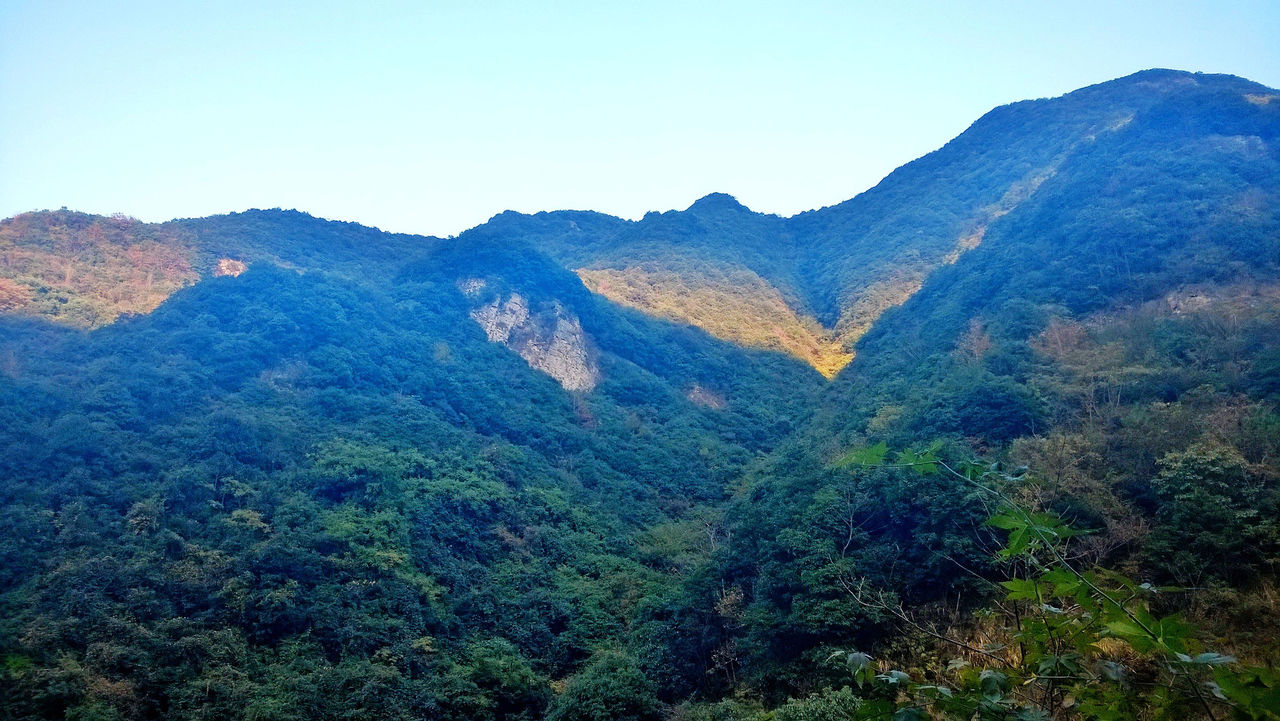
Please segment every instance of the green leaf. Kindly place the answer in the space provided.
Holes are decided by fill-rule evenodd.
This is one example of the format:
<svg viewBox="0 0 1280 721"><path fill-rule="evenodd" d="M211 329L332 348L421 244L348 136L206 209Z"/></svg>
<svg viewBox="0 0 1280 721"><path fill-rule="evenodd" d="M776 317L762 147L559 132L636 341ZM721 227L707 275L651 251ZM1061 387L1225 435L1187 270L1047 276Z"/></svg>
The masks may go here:
<svg viewBox="0 0 1280 721"><path fill-rule="evenodd" d="M931 450L926 450L920 453L907 449L898 454L895 462L900 465L909 466L918 473L922 475L930 475L937 472L938 465L936 456Z"/></svg>
<svg viewBox="0 0 1280 721"><path fill-rule="evenodd" d="M904 672L896 670L892 670L885 674L877 675L876 678L888 684L895 685L909 683L911 679L909 675Z"/></svg>
<svg viewBox="0 0 1280 721"><path fill-rule="evenodd" d="M1002 558L1008 558L1022 554L1029 548L1031 541L1031 536L1028 528L1024 527L1016 530L1011 533L1007 546L996 555Z"/></svg>
<svg viewBox="0 0 1280 721"><path fill-rule="evenodd" d="M872 657L865 653L861 652L850 652L847 656L846 660L847 664L857 683L860 689L864 686L865 681L872 677Z"/></svg>
<svg viewBox="0 0 1280 721"><path fill-rule="evenodd" d="M987 519L986 524L994 527L1012 531L1013 530L1026 527L1025 521L1013 515L1007 514L996 514Z"/></svg>
<svg viewBox="0 0 1280 721"><path fill-rule="evenodd" d="M850 451L834 463L834 467L843 467L852 465L861 466L877 466L882 465L888 452L887 443L882 442L872 446Z"/></svg>
<svg viewBox="0 0 1280 721"><path fill-rule="evenodd" d="M872 661L872 657L865 653L861 652L850 652L847 656L847 663L850 669L856 672L870 665Z"/></svg>
<svg viewBox="0 0 1280 721"><path fill-rule="evenodd" d="M1014 579L1012 580L1000 582L1000 585L1009 590L1007 597L1010 600L1033 600L1037 598L1036 585L1034 581L1027 579Z"/></svg>
<svg viewBox="0 0 1280 721"><path fill-rule="evenodd" d="M1237 659L1232 656L1209 652L1205 652L1196 656L1191 662L1195 664L1215 666L1235 663Z"/></svg>
<svg viewBox="0 0 1280 721"><path fill-rule="evenodd" d="M979 683L981 691L985 697L992 700L996 700L1002 698L1009 687L1008 677L1003 673L990 668L982 671L979 677Z"/></svg>
<svg viewBox="0 0 1280 721"><path fill-rule="evenodd" d="M1127 620L1118 620L1109 622L1105 626L1106 630L1116 637L1127 640L1131 640L1136 638L1145 640L1149 639L1148 633L1132 622Z"/></svg>
<svg viewBox="0 0 1280 721"><path fill-rule="evenodd" d="M1076 575L1064 568L1055 568L1039 577L1041 582L1053 584L1053 597L1066 598L1073 596L1081 587L1082 583Z"/></svg>

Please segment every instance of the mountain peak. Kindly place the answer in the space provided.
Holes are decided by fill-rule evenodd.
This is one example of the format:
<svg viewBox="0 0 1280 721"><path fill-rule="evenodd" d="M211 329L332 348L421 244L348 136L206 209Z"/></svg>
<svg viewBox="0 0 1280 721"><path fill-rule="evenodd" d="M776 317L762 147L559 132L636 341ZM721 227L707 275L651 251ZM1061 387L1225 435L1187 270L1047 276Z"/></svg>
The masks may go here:
<svg viewBox="0 0 1280 721"><path fill-rule="evenodd" d="M692 211L738 211L753 212L748 208L740 203L734 196L719 192L713 192L695 201L687 210Z"/></svg>
<svg viewBox="0 0 1280 721"><path fill-rule="evenodd" d="M1260 90L1271 90L1266 86L1248 79L1229 74L1196 72L1164 68L1152 68L1135 72L1131 74L1083 88L1068 94L1078 96L1083 95L1087 96L1100 92L1113 92L1119 88L1127 92L1139 91L1151 97L1159 97L1166 94L1194 89L1233 89L1243 92L1254 92Z"/></svg>

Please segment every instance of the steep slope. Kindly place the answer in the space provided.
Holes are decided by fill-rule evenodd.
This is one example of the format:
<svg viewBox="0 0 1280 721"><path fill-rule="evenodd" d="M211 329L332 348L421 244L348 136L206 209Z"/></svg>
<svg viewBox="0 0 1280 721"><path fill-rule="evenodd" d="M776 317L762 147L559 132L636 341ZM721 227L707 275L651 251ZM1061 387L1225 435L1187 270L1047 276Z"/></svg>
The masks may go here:
<svg viewBox="0 0 1280 721"><path fill-rule="evenodd" d="M0 221L0 312L44 317L79 327L100 327L127 313L148 313L175 291L205 278L242 273L248 265L259 262L366 278L389 277L402 262L431 244L434 239L386 233L356 224L322 220L296 211L249 211L222 216L149 225L123 215L105 217L63 210L34 212Z"/></svg>
<svg viewBox="0 0 1280 721"><path fill-rule="evenodd" d="M779 349L807 362L826 377L833 378L852 358L832 332L818 324L816 320L798 313L777 288L748 268L695 262L681 263L668 255L664 260L627 266L623 268L579 269L578 274L590 289L614 301L653 315L692 324L718 337L749 347Z"/></svg>
<svg viewBox="0 0 1280 721"><path fill-rule="evenodd" d="M989 479L1025 507L1058 515L1086 534L1063 545L1084 565L1120 566L1144 582L1207 590L1151 603L1195 613L1205 639L1264 666L1276 663L1274 584L1280 561L1280 384L1280 116L1271 91L1237 78L1152 71L1070 95L996 110L949 147L908 166L847 206L795 219L816 224L849 212L856 224L842 231L816 228L814 237L849 238L856 258L880 269L928 258L914 294L881 316L856 345L857 356L827 388L811 421L753 468L725 510L728 544L685 583L686 604L673 612L666 664L707 654L713 661L687 665L686 678L721 671L775 703L810 695L811 706L795 701L793 713L851 713L857 700L839 698L850 679L823 662L839 649L880 649L878 660L913 668L931 654L952 658L959 648L937 638L992 644L989 624L957 610L970 603L996 614L983 587L1002 537L985 523L998 499L946 473L919 476L901 468L840 462L854 449L912 466L927 447L948 463L982 457L986 468L1031 468L1020 480ZM811 287L856 289L876 276L839 265L839 250L818 248L832 259ZM1017 151L1032 161L1018 170L1008 149L1036 137L1059 145ZM972 238L978 226L981 240L953 256L956 238ZM828 295L832 314L853 296ZM948 677L936 660L930 679ZM845 272L850 284L823 285ZM919 253L891 263L894 251ZM949 175L970 167L973 178Z"/></svg>
<svg viewBox="0 0 1280 721"><path fill-rule="evenodd" d="M833 407L853 406L868 384L908 384L926 375L951 373L967 352L996 375L1020 379L1027 362L1029 340L1056 320L1082 320L1091 314L1139 305L1204 284L1270 284L1280 279L1280 105L1257 101L1266 92L1252 83L1229 77L1157 73L1134 76L1118 87L1131 91L1155 85L1158 98L1133 114L1123 126L1099 135L1084 148L1059 161L1059 169L1013 211L990 222L982 244L933 274L914 297L882 319L858 346L860 357L833 392ZM961 347L977 339L982 347L977 352ZM865 421L866 407L855 413Z"/></svg>
<svg viewBox="0 0 1280 721"><path fill-rule="evenodd" d="M455 239L398 236L290 212L264 211L152 225L65 212L32 214L4 222L0 333L0 525L0 716L47 718L535 718L585 686L625 679L648 706L694 717L773 718L771 708L814 692L818 710L851 711L848 675L831 663L833 649L870 649L882 660L908 649L907 669L948 657L885 611L901 601L916 619L981 635L995 546L988 497L949 476L833 462L851 449L883 442L893 452L935 445L946 460L984 455L1035 469L1008 493L1092 532L1072 541L1072 558L1124 565L1138 579L1209 589L1190 602L1227 652L1274 664L1274 575L1280 564L1280 334L1280 94L1236 78L1152 71L1059 97L996 109L943 149L901 168L873 190L841 205L788 219L752 213L724 194L634 222L586 212L503 214ZM856 338L857 357L830 383L787 355L721 342L688 322L743 344L780 348L834 374ZM1141 668L1142 659L1122 647L1113 662Z"/></svg>
<svg viewBox="0 0 1280 721"><path fill-rule="evenodd" d="M1179 123L1215 123L1242 103L1257 110L1254 122L1267 123L1265 106L1255 99L1275 95L1272 89L1235 77L1152 69L1050 99L1024 101L992 110L944 147L895 171L876 187L844 203L791 218L790 230L803 246L801 266L810 305L824 323L834 323L845 339L855 340L885 308L900 304L930 273L957 261L964 253L984 242L993 223L1007 222L1006 215L1026 215L1028 202L1038 197L1046 181L1092 183L1094 171L1111 163L1119 145L1160 139L1148 160L1174 161L1168 152L1186 153L1208 165L1219 161L1211 143L1170 149L1169 144L1182 132ZM1060 213L1091 203L1086 190ZM1153 181L1136 175L1124 180L1138 187ZM1128 127L1137 117L1143 120L1145 132Z"/></svg>
<svg viewBox="0 0 1280 721"><path fill-rule="evenodd" d="M751 212L730 196L716 193L700 199L685 211L652 212L636 223L590 213L565 211L527 216L509 212L461 235L463 239L497 238L528 242L577 272L593 291L650 314L695 325L718 337L748 346L780 350L806 361L830 378L851 358L831 331L819 325L802 301L793 256L795 248L786 233L784 218Z"/></svg>
<svg viewBox="0 0 1280 721"><path fill-rule="evenodd" d="M1032 212L1028 204L1057 176L1084 178L1111 162L1119 147L1140 132L1176 134L1179 114L1213 123L1214 115L1240 103L1253 108L1263 124L1275 91L1239 78L1153 69L1054 98L1020 102L993 110L944 147L896 170L872 189L844 203L785 219L751 212L726 194L711 194L681 212L652 213L634 224L584 213L505 214L463 236L522 238L579 272L597 291L650 313L689 322L736 342L785 350L831 375L846 364L856 343L886 310L900 305L922 288L931 274L954 263L985 241L993 225ZM1243 142L1236 152L1265 154L1266 143L1250 146L1250 137L1264 138L1250 131L1243 135L1204 133L1200 142L1171 150L1165 137L1150 153L1176 152L1209 166L1219 161L1222 148ZM1124 180L1135 187L1159 180L1134 176ZM1142 118L1147 131L1128 129L1135 118ZM1092 203L1082 188L1075 207ZM1162 114L1171 125L1162 127L1156 118ZM708 311L708 300L721 312Z"/></svg>
<svg viewBox="0 0 1280 721"><path fill-rule="evenodd" d="M0 656L0 716L107 714L141 718L209 713L229 717L263 714L292 693L292 709L322 717L413 711L437 718L478 718L499 703L541 710L558 680L624 633L635 596L661 585L663 573L641 563L636 540L648 526L677 521L722 498L743 467L799 425L822 381L817 372L780 354L742 349L691 328L649 318L589 293L573 274L525 246L446 245L374 282L256 262L240 275L212 278L176 292L150 315L126 317L95 331L81 331L35 319L5 318L0 326L0 476ZM553 336L589 349L590 384L575 383L530 323L551 325ZM484 675L493 663L523 674L519 693ZM522 307L501 335L484 309ZM361 692L332 686L342 677L364 679Z"/></svg>

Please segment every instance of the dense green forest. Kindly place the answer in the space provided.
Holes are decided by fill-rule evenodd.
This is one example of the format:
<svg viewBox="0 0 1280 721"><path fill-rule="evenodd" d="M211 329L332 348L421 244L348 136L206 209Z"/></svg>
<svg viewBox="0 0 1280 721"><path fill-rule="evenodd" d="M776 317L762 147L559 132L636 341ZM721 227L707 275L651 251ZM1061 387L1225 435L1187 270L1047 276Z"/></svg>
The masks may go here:
<svg viewBox="0 0 1280 721"><path fill-rule="evenodd" d="M257 211L154 225L60 210L0 221L0 639L0 717L20 719L551 719L556 721L928 719L1280 718L1280 93L1235 77L1151 71L1065 95L995 109L950 143L846 203L788 218L755 214L724 194L634 222L589 212L505 213L453 239L397 235L290 211Z"/></svg>

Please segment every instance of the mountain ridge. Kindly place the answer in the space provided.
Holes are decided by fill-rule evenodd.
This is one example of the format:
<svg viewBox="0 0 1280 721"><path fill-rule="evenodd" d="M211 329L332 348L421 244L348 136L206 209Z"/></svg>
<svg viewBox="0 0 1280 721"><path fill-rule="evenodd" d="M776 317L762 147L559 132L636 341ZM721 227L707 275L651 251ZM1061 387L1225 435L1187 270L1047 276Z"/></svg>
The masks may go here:
<svg viewBox="0 0 1280 721"><path fill-rule="evenodd" d="M455 237L468 241L493 238L527 242L574 271L611 299L660 317L698 325L724 339L790 353L832 377L855 355L858 341L885 311L908 300L934 271L952 264L983 241L990 224L1009 216L1074 154L1091 152L1101 134L1121 132L1138 111L1181 95L1221 96L1225 93L1271 97L1273 89L1233 76L1150 69L1050 98L1018 101L991 110L942 147L896 169L870 189L840 203L786 217L754 212L726 193L705 194L683 211L650 212L636 222L592 211L503 212ZM178 268L165 286L168 292L213 273L222 259L237 263L266 260L296 267L375 276L440 242L436 237L384 233L355 223L320 219L300 211L254 210L228 215L144 225L186 259L190 269ZM9 310L39 303L32 290L46 286L58 300L36 313L76 309L79 325L106 323L112 314L77 308L77 294L36 278L21 282L2 268L0 306ZM152 307L164 296L147 281L143 303L125 302L123 307L134 312ZM732 310L709 323L706 312L708 298ZM4 228L34 217L28 214L0 222L0 242L4 242ZM44 281L56 280L56 272L45 271ZM1017 141L1000 140L1020 132ZM985 178L976 185L964 178Z"/></svg>
<svg viewBox="0 0 1280 721"><path fill-rule="evenodd" d="M755 213L723 193L633 222L593 212L506 213L450 239L397 235L289 211L260 211L159 224L57 211L0 221L0 564L0 716L31 719L380 718L462 720L786 721L894 714L905 693L945 687L1002 717L1082 719L1094 708L1208 718L1238 711L1198 693L1206 680L1258 709L1275 698L1280 537L1280 108L1246 81L1156 72L1121 84L995 110L963 135L842 205L788 218ZM1062 558L1187 645L1160 651L1082 611L1101 607L1097 597L1061 587ZM1036 634L1066 620L1085 627L1077 645Z"/></svg>

